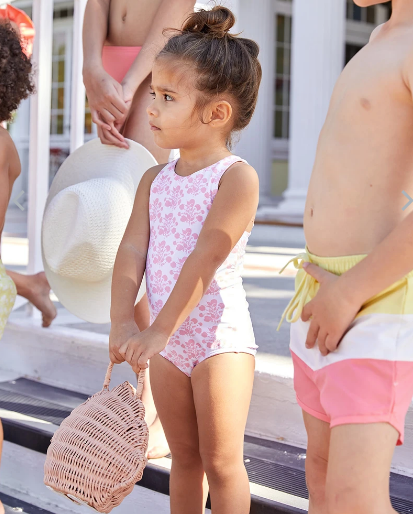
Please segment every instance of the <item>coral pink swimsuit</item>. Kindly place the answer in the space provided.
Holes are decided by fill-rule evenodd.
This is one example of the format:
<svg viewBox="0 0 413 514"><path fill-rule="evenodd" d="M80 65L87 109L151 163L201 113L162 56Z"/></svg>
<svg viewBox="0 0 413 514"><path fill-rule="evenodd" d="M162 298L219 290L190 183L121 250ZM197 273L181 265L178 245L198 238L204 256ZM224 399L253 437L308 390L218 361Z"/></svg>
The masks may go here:
<svg viewBox="0 0 413 514"><path fill-rule="evenodd" d="M151 185L149 212L150 216L150 240L147 257L146 274L147 289L152 324L165 304L178 278L184 263L193 250L218 189L218 185L222 176L229 167L236 162L244 161L236 156L229 156L206 168L187 176L178 176L175 171L177 159L164 166ZM245 249L249 236L249 232L245 232L225 261L217 270L209 288L199 303L171 338L167 347L160 353L189 377L195 366L210 357L222 353L230 352L256 354L256 345L246 295L242 283L241 274Z"/></svg>

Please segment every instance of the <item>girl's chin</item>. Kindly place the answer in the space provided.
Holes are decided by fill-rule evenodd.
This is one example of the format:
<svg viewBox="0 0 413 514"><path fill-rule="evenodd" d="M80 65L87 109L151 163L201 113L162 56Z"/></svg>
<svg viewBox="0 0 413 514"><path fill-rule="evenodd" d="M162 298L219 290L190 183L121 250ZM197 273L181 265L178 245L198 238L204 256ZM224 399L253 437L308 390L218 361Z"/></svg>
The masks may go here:
<svg viewBox="0 0 413 514"><path fill-rule="evenodd" d="M159 134L159 132L155 132L154 135L154 141L156 145L163 149L168 150L179 148L179 146L175 146L173 142L169 141L168 141Z"/></svg>

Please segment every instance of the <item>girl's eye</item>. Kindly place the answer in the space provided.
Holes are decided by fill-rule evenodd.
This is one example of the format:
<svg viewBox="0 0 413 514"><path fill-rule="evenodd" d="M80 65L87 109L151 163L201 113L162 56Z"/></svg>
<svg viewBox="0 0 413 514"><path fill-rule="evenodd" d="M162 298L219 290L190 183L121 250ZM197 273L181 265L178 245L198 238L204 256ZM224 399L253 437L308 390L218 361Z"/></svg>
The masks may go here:
<svg viewBox="0 0 413 514"><path fill-rule="evenodd" d="M164 97L165 101L173 101L173 99L170 95L166 94L164 94Z"/></svg>
<svg viewBox="0 0 413 514"><path fill-rule="evenodd" d="M150 91L149 93L154 99L156 95L154 91Z"/></svg>

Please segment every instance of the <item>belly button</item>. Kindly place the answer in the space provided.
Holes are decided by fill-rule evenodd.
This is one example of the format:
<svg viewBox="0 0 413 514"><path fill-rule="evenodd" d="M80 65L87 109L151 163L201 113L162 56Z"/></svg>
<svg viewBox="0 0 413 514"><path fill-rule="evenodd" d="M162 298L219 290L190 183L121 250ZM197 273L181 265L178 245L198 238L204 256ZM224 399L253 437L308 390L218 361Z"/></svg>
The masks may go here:
<svg viewBox="0 0 413 514"><path fill-rule="evenodd" d="M313 215L313 209L311 209L311 218Z"/></svg>
<svg viewBox="0 0 413 514"><path fill-rule="evenodd" d="M127 15L128 14L124 14L122 17L122 21L125 22Z"/></svg>

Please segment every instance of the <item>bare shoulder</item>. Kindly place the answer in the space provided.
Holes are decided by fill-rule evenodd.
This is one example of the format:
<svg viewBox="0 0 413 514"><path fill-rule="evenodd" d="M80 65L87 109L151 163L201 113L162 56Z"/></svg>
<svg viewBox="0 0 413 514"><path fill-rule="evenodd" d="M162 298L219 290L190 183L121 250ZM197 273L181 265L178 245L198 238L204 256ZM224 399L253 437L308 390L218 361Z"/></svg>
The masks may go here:
<svg viewBox="0 0 413 514"><path fill-rule="evenodd" d="M384 23L379 25L372 31L372 32L370 36L369 42L371 42L378 36L382 29L385 24Z"/></svg>
<svg viewBox="0 0 413 514"><path fill-rule="evenodd" d="M164 164L159 164L148 169L144 174L141 180L141 182L147 186L148 187L150 187L157 176L167 164L168 163Z"/></svg>
<svg viewBox="0 0 413 514"><path fill-rule="evenodd" d="M258 187L258 175L255 169L250 165L244 162L240 161L230 166L228 170L224 174L221 180L221 184L227 183L232 185L231 186L237 185L240 187L246 187L251 188Z"/></svg>

